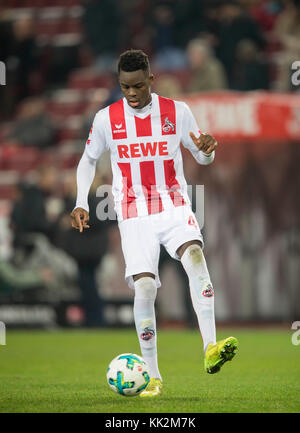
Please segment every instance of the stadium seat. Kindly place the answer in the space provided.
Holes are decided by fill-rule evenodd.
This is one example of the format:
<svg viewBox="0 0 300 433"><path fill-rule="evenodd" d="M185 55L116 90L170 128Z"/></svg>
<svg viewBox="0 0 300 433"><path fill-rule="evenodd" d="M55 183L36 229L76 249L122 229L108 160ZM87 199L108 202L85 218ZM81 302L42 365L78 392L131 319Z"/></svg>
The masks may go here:
<svg viewBox="0 0 300 433"><path fill-rule="evenodd" d="M77 115L82 114L87 104L83 97L81 92L75 89L66 89L64 90L60 90L55 92L49 101L47 105L47 110L52 116L57 117L62 117L66 118L72 115Z"/></svg>
<svg viewBox="0 0 300 433"><path fill-rule="evenodd" d="M76 139L79 135L81 130L81 116L79 115L73 115L68 118L63 120L59 126L58 127L57 139L59 143L68 140Z"/></svg>
<svg viewBox="0 0 300 433"><path fill-rule="evenodd" d="M62 142L58 150L57 155L57 165L61 170L69 169L73 169L77 166L82 154L83 149L83 145L81 140L67 140Z"/></svg>
<svg viewBox="0 0 300 433"><path fill-rule="evenodd" d="M101 88L112 89L114 86L114 79L112 75L108 73L100 74L96 71L90 68L82 68L76 70L70 74L69 81L69 87L72 88L82 89Z"/></svg>
<svg viewBox="0 0 300 433"><path fill-rule="evenodd" d="M45 35L52 36L56 35L59 31L60 29L61 21L59 20L48 20L50 21L44 20L38 20L35 25L35 34L38 36Z"/></svg>
<svg viewBox="0 0 300 433"><path fill-rule="evenodd" d="M20 173L23 173L32 169L35 168L39 161L41 155L40 150L35 147L25 146L15 146L2 149L1 158L1 170L14 170Z"/></svg>
<svg viewBox="0 0 300 433"><path fill-rule="evenodd" d="M46 7L38 9L37 14L37 18L41 20L57 20L61 19L65 17L67 13L67 11L65 7Z"/></svg>

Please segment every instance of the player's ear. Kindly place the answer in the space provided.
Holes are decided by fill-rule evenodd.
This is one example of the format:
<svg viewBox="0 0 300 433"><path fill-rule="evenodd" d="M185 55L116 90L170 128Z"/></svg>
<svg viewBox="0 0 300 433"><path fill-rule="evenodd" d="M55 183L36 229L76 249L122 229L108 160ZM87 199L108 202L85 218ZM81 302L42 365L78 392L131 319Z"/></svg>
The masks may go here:
<svg viewBox="0 0 300 433"><path fill-rule="evenodd" d="M154 80L154 76L155 75L151 74L149 76L149 84L152 85Z"/></svg>

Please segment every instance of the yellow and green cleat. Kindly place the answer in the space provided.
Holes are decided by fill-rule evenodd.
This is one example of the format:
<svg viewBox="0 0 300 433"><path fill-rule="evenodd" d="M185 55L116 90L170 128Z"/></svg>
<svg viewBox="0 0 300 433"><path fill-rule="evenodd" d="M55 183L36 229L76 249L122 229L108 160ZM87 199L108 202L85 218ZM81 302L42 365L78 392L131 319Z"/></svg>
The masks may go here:
<svg viewBox="0 0 300 433"><path fill-rule="evenodd" d="M151 378L149 383L144 391L141 392L140 397L145 398L150 397L154 397L159 396L162 392L162 382L160 379L152 378Z"/></svg>
<svg viewBox="0 0 300 433"><path fill-rule="evenodd" d="M218 372L225 362L232 360L236 353L238 349L238 340L234 337L231 336L214 344L210 344L208 345L205 353L204 364L205 371L210 374L213 374Z"/></svg>

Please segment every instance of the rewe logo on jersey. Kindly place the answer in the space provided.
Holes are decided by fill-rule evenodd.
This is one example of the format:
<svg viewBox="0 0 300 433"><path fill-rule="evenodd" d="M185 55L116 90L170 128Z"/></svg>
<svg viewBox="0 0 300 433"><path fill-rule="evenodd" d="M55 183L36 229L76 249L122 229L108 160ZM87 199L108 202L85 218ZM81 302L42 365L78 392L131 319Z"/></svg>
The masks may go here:
<svg viewBox="0 0 300 433"><path fill-rule="evenodd" d="M154 155L164 156L168 155L168 141L155 142L138 143L135 143L128 145L123 144L118 146L118 153L120 158L135 158L149 156L156 156Z"/></svg>
<svg viewBox="0 0 300 433"><path fill-rule="evenodd" d="M175 130L175 126L168 118L167 116L164 121L164 124L162 130L163 128L163 132L167 133L170 132L174 132Z"/></svg>

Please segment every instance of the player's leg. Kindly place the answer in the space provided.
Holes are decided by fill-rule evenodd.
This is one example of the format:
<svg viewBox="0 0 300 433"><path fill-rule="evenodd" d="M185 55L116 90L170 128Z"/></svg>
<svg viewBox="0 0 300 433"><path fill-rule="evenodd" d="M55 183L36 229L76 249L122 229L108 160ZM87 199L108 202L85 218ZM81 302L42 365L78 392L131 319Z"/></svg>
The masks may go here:
<svg viewBox="0 0 300 433"><path fill-rule="evenodd" d="M126 266L125 274L125 278L130 288L134 289L134 319L142 354L149 367L151 380L147 388L141 393L141 397L148 396L148 387L153 381L157 380L161 383L161 377L159 372L157 363L156 326L156 321L154 305L158 286L160 288L160 282L158 274L158 266L160 250L160 246L151 222L150 218L135 219L123 221L119 224L122 248ZM158 394L149 395L153 396Z"/></svg>
<svg viewBox="0 0 300 433"><path fill-rule="evenodd" d="M205 356L205 370L209 373L213 373L217 372L225 361L232 359L237 349L237 340L233 337L224 340L216 343L216 333L214 307L214 292L203 251L203 240L201 232L194 214L189 206L183 206L176 209L173 218L169 218L165 226L163 226L160 232L161 243L164 245L171 257L180 260L188 276L191 296L193 306L196 313L203 341Z"/></svg>
<svg viewBox="0 0 300 433"><path fill-rule="evenodd" d="M203 341L204 350L205 352L209 343L216 344L216 333L214 307L214 295L213 288L204 255L202 249L202 243L198 240L192 240L187 242L186 242L177 249L177 253L186 272L188 277L192 302L198 320L199 326Z"/></svg>
<svg viewBox="0 0 300 433"><path fill-rule="evenodd" d="M218 372L223 364L227 361L231 360L237 351L238 343L236 337L229 337L216 343L216 333L214 309L214 294L213 289L200 241L188 241L178 248L177 253L188 276L192 301L197 317L203 341L205 355L204 364L205 370L209 373L214 373Z"/></svg>
<svg viewBox="0 0 300 433"><path fill-rule="evenodd" d="M142 355L149 367L150 373L150 377L161 379L161 376L158 368L157 355L157 337L155 309L155 301L157 293L157 289L154 275L150 273L142 273L133 276L135 292L134 301L134 317L136 329L138 336Z"/></svg>
<svg viewBox="0 0 300 433"><path fill-rule="evenodd" d="M157 351L157 333L156 326L155 305L154 307L157 291L157 286L155 280L155 275L150 273L140 273L133 276L135 293L134 302L134 317L136 329L140 345L142 356L148 365L151 380L146 389L141 393L140 397L153 397L160 394L162 389L162 379L158 368Z"/></svg>

